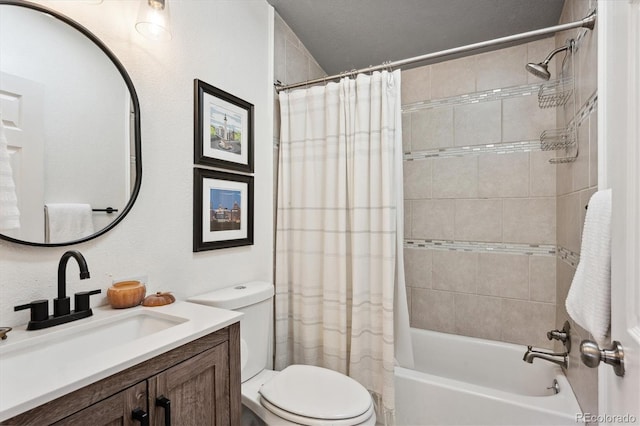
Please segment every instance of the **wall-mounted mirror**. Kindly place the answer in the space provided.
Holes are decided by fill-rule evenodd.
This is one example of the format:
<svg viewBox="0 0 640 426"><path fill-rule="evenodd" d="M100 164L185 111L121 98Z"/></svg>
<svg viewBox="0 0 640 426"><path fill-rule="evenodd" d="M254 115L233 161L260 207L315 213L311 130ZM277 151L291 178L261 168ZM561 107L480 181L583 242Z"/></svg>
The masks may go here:
<svg viewBox="0 0 640 426"><path fill-rule="evenodd" d="M131 79L120 62L99 39L79 24L64 16L41 6L21 1L0 0L0 100L1 122L5 136L3 143L8 149L19 212L19 227L0 230L0 238L19 243L41 246L62 246L89 240L112 229L130 210L137 196L141 182L141 149L139 104Z"/></svg>

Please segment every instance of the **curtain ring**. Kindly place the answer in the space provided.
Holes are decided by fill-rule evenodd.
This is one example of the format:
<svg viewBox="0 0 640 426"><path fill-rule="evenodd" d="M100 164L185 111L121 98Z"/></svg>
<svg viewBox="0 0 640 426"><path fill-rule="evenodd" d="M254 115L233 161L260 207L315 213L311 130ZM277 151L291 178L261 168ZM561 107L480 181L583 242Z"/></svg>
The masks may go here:
<svg viewBox="0 0 640 426"><path fill-rule="evenodd" d="M388 71L387 80L387 85L388 87L392 87L394 83L393 74L393 70L391 66L391 61L385 61L384 63L383 61L384 71Z"/></svg>

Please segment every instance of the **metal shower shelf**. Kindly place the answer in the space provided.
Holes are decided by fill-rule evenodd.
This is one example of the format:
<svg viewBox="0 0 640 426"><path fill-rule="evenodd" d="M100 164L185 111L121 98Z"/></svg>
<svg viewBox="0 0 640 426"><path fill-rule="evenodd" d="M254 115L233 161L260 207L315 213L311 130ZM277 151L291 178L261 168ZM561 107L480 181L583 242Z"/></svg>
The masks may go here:
<svg viewBox="0 0 640 426"><path fill-rule="evenodd" d="M573 79L569 77L565 77L557 80L542 84L539 89L538 94L538 99L539 107L543 109L547 108L564 106L573 93Z"/></svg>
<svg viewBox="0 0 640 426"><path fill-rule="evenodd" d="M549 163L553 164L557 164L570 163L576 161L577 157L577 152L575 156L558 157L554 158L553 158L549 160Z"/></svg>
<svg viewBox="0 0 640 426"><path fill-rule="evenodd" d="M569 126L571 127L566 128L547 130L543 131L540 138L541 149L546 151L553 150L559 150L564 149L566 156L553 158L548 161L552 164L558 164L574 162L577 158L579 153L577 143L577 131L574 125ZM572 155L570 153L572 152L576 152Z"/></svg>
<svg viewBox="0 0 640 426"><path fill-rule="evenodd" d="M576 142L576 131L572 128L562 128L558 129L546 130L542 132L540 138L541 150L546 151L571 148Z"/></svg>

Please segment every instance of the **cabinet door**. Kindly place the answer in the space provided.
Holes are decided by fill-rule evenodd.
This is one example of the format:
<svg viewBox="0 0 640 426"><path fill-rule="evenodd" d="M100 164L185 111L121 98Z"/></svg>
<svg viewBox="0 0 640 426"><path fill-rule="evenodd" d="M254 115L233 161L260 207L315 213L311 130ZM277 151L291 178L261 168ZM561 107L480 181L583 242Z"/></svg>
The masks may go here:
<svg viewBox="0 0 640 426"><path fill-rule="evenodd" d="M138 426L145 423L133 419L132 414L134 410L138 409L147 413L147 382L141 382L106 399L90 406L58 422L53 424L57 426L84 426L88 425L95 426Z"/></svg>
<svg viewBox="0 0 640 426"><path fill-rule="evenodd" d="M227 341L169 369L149 379L150 404L157 405L152 409L153 415L153 425L160 426L167 424L165 417L167 413L167 401L170 408L170 424L174 426L199 426L214 425L221 426L230 424L229 359L229 347ZM161 400L165 401L164 407L160 405Z"/></svg>

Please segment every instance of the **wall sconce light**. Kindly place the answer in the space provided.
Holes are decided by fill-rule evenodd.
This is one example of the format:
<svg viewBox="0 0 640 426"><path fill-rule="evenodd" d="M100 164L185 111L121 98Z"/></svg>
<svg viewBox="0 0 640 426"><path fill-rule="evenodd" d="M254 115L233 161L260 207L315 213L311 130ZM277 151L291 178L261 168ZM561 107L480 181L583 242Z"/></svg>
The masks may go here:
<svg viewBox="0 0 640 426"><path fill-rule="evenodd" d="M149 39L163 41L169 41L172 37L170 27L170 18L168 4L168 0L141 0L135 27L138 32Z"/></svg>

